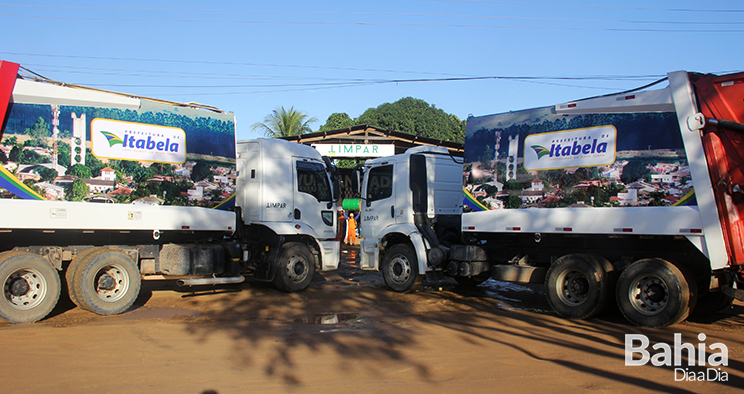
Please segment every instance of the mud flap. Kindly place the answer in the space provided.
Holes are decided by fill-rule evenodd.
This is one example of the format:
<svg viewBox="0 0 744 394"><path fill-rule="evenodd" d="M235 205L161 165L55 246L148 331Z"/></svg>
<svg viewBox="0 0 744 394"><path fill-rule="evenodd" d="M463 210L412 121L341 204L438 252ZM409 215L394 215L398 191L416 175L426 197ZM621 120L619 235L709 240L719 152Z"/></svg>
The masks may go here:
<svg viewBox="0 0 744 394"><path fill-rule="evenodd" d="M276 268L277 262L282 251L282 246L285 240L284 236L280 236L277 243L270 248L269 252L265 255L261 264L257 266L253 274L253 278L264 281L272 281L276 274Z"/></svg>
<svg viewBox="0 0 744 394"><path fill-rule="evenodd" d="M322 254L321 270L324 271L337 269L339 264L341 251L341 245L340 241L317 241L320 245Z"/></svg>
<svg viewBox="0 0 744 394"><path fill-rule="evenodd" d="M721 290L724 294L730 297L732 297L740 301L744 301L744 289L736 289L730 286L725 286L721 288Z"/></svg>
<svg viewBox="0 0 744 394"><path fill-rule="evenodd" d="M370 241L363 239L360 243L360 267L365 270L377 270L379 263L379 250L377 242Z"/></svg>

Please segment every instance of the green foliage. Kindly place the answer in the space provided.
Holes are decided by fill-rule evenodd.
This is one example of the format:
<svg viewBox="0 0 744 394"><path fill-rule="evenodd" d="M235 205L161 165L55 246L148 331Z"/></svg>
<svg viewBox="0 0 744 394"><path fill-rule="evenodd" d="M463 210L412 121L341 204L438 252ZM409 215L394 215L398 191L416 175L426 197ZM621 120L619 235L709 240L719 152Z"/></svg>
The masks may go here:
<svg viewBox="0 0 744 394"><path fill-rule="evenodd" d="M20 162L21 156L21 148L19 148L16 144L11 150L8 159L13 162Z"/></svg>
<svg viewBox="0 0 744 394"><path fill-rule="evenodd" d="M319 131L325 131L341 129L351 127L357 124L352 118L350 118L348 114L344 113L332 113L328 118L325 124L320 127Z"/></svg>
<svg viewBox="0 0 744 394"><path fill-rule="evenodd" d="M510 194L505 204L505 208L510 209L515 209L520 208L522 204L522 200L519 196L515 194Z"/></svg>
<svg viewBox="0 0 744 394"><path fill-rule="evenodd" d="M628 164L624 166L622 171L621 180L623 183L628 184L635 182L640 179L650 179L650 171L647 167L647 162L640 160L630 160Z"/></svg>
<svg viewBox="0 0 744 394"><path fill-rule="evenodd" d="M514 179L512 179L504 183L503 189L506 190L519 191L525 189L524 184Z"/></svg>
<svg viewBox="0 0 744 394"><path fill-rule="evenodd" d="M32 150L21 150L19 156L18 162L22 164L36 164L50 161L47 158L41 155ZM12 155L12 150L11 153Z"/></svg>
<svg viewBox="0 0 744 394"><path fill-rule="evenodd" d="M666 197L666 193L662 191L658 191L656 192L652 192L648 195L651 199L650 203L649 201L649 206L665 206L666 204L664 197Z"/></svg>
<svg viewBox="0 0 744 394"><path fill-rule="evenodd" d="M70 155L71 150L69 144L64 143L59 141L57 145L58 163L61 165L69 165L71 156Z"/></svg>
<svg viewBox="0 0 744 394"><path fill-rule="evenodd" d="M57 178L58 174L56 170L49 168L41 166L38 166L35 171L39 174L42 180L43 181L51 183Z"/></svg>
<svg viewBox="0 0 744 394"><path fill-rule="evenodd" d="M100 170L106 166L99 160L99 159L92 155L93 154L89 151L87 152L86 153L85 160L86 166L90 167L91 174L100 174Z"/></svg>
<svg viewBox="0 0 744 394"><path fill-rule="evenodd" d="M192 169L191 176L191 181L197 182L207 178L212 174L209 165L203 162L197 162Z"/></svg>
<svg viewBox="0 0 744 394"><path fill-rule="evenodd" d="M492 170L493 168L493 158L494 154L493 151L490 146L487 146L480 158L481 167L485 170Z"/></svg>
<svg viewBox="0 0 744 394"><path fill-rule="evenodd" d="M487 193L487 197L493 197L498 191L498 187L495 186L490 184L486 184L482 186L479 188Z"/></svg>
<svg viewBox="0 0 744 394"><path fill-rule="evenodd" d="M274 110L264 118L264 122L258 122L252 125L251 129L255 131L259 130L263 132L265 136L272 138L292 136L308 133L312 131L309 124L318 120L315 118L311 118L303 112L296 111L292 106L288 112L283 106L279 110Z"/></svg>
<svg viewBox="0 0 744 394"><path fill-rule="evenodd" d="M455 116L438 109L422 100L407 97L392 103L386 103L374 108L367 109L357 120L357 124L366 124L384 129L394 130L414 135L437 139L462 143L464 141L465 123Z"/></svg>
<svg viewBox="0 0 744 394"><path fill-rule="evenodd" d="M31 179L25 179L22 183L38 194L42 195L44 194L43 190L39 187L34 185L37 182Z"/></svg>
<svg viewBox="0 0 744 394"><path fill-rule="evenodd" d="M66 173L68 175L74 176L78 178L89 179L92 177L91 170L87 166L80 164L76 164L69 167Z"/></svg>
<svg viewBox="0 0 744 394"><path fill-rule="evenodd" d="M46 138L51 137L50 125L42 117L38 117L37 121L30 129L26 129L25 133L31 137L33 142L33 146L40 147L46 147Z"/></svg>
<svg viewBox="0 0 744 394"><path fill-rule="evenodd" d="M86 183L81 179L76 179L67 189L65 194L67 201L82 201L89 193L89 189Z"/></svg>
<svg viewBox="0 0 744 394"><path fill-rule="evenodd" d="M2 143L5 146L14 146L18 144L16 136L11 136L6 138L5 138Z"/></svg>

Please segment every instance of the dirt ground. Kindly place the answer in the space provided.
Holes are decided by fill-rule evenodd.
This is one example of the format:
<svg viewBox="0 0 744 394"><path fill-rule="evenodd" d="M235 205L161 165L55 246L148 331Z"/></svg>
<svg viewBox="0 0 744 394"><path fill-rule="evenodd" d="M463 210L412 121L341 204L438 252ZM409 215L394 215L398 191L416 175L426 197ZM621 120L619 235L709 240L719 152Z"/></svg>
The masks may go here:
<svg viewBox="0 0 744 394"><path fill-rule="evenodd" d="M691 393L744 392L744 304L737 302L733 309L663 329L642 329L627 324L616 310L588 321L569 321L556 316L547 304L542 286L520 286L491 281L471 290L449 281L426 284L415 294L398 294L385 289L380 273L359 271L354 248L348 248L340 270L316 275L315 281L305 293L283 294L267 284L251 281L233 287L177 289L172 282L144 282L142 295L131 310L119 316L100 316L78 309L68 300L62 300L52 315L40 322L26 325L0 324L0 392L57 393L355 393L453 392L466 393L686 392ZM653 343L674 344L674 333L697 348L700 333L706 334L705 346L723 342L728 351L728 366L688 367L683 363L683 371L710 375L711 381L690 381L673 367L625 366L625 334L644 334Z"/></svg>

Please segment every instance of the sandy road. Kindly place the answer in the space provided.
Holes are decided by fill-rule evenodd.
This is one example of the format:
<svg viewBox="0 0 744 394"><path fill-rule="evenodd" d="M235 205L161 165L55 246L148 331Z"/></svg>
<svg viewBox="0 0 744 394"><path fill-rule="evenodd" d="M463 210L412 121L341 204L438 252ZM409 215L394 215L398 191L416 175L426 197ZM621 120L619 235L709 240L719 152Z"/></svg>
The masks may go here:
<svg viewBox="0 0 744 394"><path fill-rule="evenodd" d="M0 392L63 393L276 393L363 393L452 392L482 393L671 392L709 393L744 392L744 305L738 302L732 310L663 329L642 329L629 325L614 312L589 321L566 321L551 313L539 286L523 287L491 282L475 289L463 289L449 282L428 286L416 294L396 294L383 288L380 274L356 270L352 252L340 271L319 276L308 291L298 294L280 293L264 283L250 282L235 288L196 288L174 292L170 283L147 283L135 308L120 316L96 316L63 301L49 318L31 325L0 324ZM698 333L706 334L705 346L720 342L728 348L728 366L714 367L718 381L687 382L673 367L625 366L625 334L644 334L653 343L673 344L675 332L681 334L683 341L699 346ZM693 367L688 371L709 373L705 368ZM720 381L724 371L728 381Z"/></svg>

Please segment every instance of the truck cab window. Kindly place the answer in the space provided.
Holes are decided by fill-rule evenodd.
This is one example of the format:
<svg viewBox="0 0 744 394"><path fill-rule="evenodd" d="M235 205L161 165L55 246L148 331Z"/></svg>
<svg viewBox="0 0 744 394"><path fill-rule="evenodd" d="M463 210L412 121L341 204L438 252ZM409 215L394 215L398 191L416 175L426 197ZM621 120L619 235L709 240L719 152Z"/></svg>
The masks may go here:
<svg viewBox="0 0 744 394"><path fill-rule="evenodd" d="M296 163L298 187L298 191L312 195L319 201L332 201L331 190L327 173L324 166L320 163L304 161L299 161Z"/></svg>
<svg viewBox="0 0 744 394"><path fill-rule="evenodd" d="M371 169L368 175L369 176L367 193L366 197L368 201L374 201L392 197L392 187L393 165L386 165Z"/></svg>

